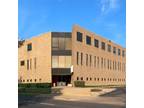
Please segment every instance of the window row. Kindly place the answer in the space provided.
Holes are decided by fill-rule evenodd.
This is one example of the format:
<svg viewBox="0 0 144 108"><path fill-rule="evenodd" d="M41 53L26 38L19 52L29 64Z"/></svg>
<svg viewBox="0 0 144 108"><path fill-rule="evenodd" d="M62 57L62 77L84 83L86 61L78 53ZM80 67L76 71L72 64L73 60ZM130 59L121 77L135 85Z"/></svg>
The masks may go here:
<svg viewBox="0 0 144 108"><path fill-rule="evenodd" d="M38 79L32 79L34 80L30 79L26 79L28 80L23 79L19 79L18 81L19 83L24 82L22 83L27 82L41 82L43 80L40 78Z"/></svg>
<svg viewBox="0 0 144 108"><path fill-rule="evenodd" d="M70 68L71 66L71 56L52 56L52 67L55 68Z"/></svg>
<svg viewBox="0 0 144 108"><path fill-rule="evenodd" d="M77 77L77 79L75 80L80 81L85 81L83 80L88 81L119 81L117 82L121 81L119 82L124 81L126 80L123 78L98 78L86 77L85 79L82 77Z"/></svg>
<svg viewBox="0 0 144 108"><path fill-rule="evenodd" d="M109 52L114 52L112 53L115 54L117 53L119 57L121 54L121 49L118 48L117 50L116 47L113 47L109 44L107 46L107 51ZM83 42L83 33L77 32L77 41L82 42ZM88 45L92 45L91 37L87 35L86 36L86 44ZM99 48L100 44L99 46L100 43L99 40L95 39L94 40L94 46L98 48ZM106 50L106 43L105 42L101 42L101 48L102 50ZM126 51L122 50L122 56L125 57L125 52ZM113 49L113 51L112 51L112 47Z"/></svg>
<svg viewBox="0 0 144 108"><path fill-rule="evenodd" d="M90 66L91 68L91 66L96 67L102 69L116 70L120 71L125 72L126 66L125 68L125 63L122 63L118 61L112 61L112 60L97 56L93 56L90 54L84 54L81 52L77 52L76 55L76 61L77 65L82 65L80 66L84 65L84 62L86 66Z"/></svg>
<svg viewBox="0 0 144 108"><path fill-rule="evenodd" d="M32 60L34 64L34 69L36 69L37 61L36 56L34 59L30 58L32 59L28 59L25 61L26 60L21 60L20 62L20 66L25 66L25 62L26 62L27 70L31 70L32 68Z"/></svg>

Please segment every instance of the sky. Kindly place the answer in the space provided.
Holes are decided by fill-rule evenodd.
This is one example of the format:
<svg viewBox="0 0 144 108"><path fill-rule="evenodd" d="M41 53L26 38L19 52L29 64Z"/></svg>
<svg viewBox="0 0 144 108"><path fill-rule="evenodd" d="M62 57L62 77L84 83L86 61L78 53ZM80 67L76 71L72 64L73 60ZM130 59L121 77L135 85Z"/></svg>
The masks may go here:
<svg viewBox="0 0 144 108"><path fill-rule="evenodd" d="M72 27L75 23L76 24L88 30L97 34L114 42L121 45L121 46L126 47L126 1L124 0L18 0L18 35L20 39L26 39L47 32L51 31L66 32L70 32L72 31Z"/></svg>

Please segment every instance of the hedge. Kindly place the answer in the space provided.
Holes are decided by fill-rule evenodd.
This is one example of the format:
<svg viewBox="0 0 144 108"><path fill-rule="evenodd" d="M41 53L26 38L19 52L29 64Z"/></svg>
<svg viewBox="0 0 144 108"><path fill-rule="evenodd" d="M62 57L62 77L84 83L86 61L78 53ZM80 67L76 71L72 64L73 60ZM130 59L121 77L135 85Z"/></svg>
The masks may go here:
<svg viewBox="0 0 144 108"><path fill-rule="evenodd" d="M18 84L18 93L34 93L43 94L47 94L51 93L51 83L24 83L22 84Z"/></svg>
<svg viewBox="0 0 144 108"><path fill-rule="evenodd" d="M76 87L85 87L85 81L74 81L75 88Z"/></svg>
<svg viewBox="0 0 144 108"><path fill-rule="evenodd" d="M51 86L51 83L25 83L21 84L18 84L18 87L21 88L51 88L52 84Z"/></svg>
<svg viewBox="0 0 144 108"><path fill-rule="evenodd" d="M18 93L32 93L43 94L47 94L51 93L51 89L49 88L19 88L18 91Z"/></svg>

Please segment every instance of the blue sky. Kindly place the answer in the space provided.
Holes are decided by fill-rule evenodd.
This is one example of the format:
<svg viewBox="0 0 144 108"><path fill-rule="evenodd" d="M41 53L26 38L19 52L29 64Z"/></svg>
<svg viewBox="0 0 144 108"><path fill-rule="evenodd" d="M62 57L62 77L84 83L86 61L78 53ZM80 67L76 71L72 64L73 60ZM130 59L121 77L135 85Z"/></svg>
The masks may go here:
<svg viewBox="0 0 144 108"><path fill-rule="evenodd" d="M26 39L40 34L45 32L52 31L59 31L70 32L72 29L73 24L77 24L86 29L100 35L117 43L123 46L124 47L126 47L126 1L124 0L18 0L18 29L19 35L21 39Z"/></svg>

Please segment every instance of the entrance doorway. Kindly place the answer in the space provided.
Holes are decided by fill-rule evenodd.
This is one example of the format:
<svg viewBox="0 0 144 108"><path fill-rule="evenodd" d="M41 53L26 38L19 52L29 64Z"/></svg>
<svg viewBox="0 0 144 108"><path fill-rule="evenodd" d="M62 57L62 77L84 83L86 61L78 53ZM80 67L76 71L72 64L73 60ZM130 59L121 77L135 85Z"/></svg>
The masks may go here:
<svg viewBox="0 0 144 108"><path fill-rule="evenodd" d="M55 84L57 86L67 86L70 82L71 84L71 75L53 75L52 78L52 84L54 85Z"/></svg>

